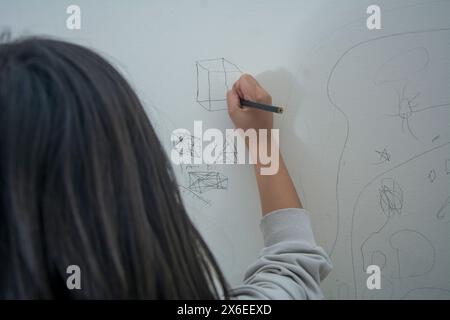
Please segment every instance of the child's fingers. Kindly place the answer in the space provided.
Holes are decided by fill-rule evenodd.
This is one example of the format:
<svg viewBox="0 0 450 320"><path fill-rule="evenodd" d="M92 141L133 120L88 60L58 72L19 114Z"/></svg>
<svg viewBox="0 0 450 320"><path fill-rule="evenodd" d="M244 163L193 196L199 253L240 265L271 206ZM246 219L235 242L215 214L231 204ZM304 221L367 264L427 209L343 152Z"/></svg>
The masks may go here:
<svg viewBox="0 0 450 320"><path fill-rule="evenodd" d="M241 108L239 96L233 85L233 88L227 92L227 102L228 112L231 113Z"/></svg>
<svg viewBox="0 0 450 320"><path fill-rule="evenodd" d="M239 96L244 99L254 101L256 97L257 84L256 81L251 75L247 74L244 74L235 82L234 87Z"/></svg>
<svg viewBox="0 0 450 320"><path fill-rule="evenodd" d="M233 85L233 89L237 94L239 98L243 98L244 96L241 90L241 82L240 80L242 79L238 79Z"/></svg>

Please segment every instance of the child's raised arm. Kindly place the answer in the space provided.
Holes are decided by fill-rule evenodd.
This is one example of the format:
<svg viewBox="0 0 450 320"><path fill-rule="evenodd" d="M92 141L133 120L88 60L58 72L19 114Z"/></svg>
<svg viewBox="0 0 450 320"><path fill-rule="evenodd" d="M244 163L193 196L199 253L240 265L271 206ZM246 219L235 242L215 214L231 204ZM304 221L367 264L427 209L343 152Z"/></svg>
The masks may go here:
<svg viewBox="0 0 450 320"><path fill-rule="evenodd" d="M248 268L242 285L230 290L230 297L240 299L319 299L324 297L320 288L320 281L331 271L331 263L328 256L322 248L316 245L309 218L308 212L302 208L301 203L283 160L279 157L279 169L274 175L263 175L260 169L264 166L261 162L258 154L258 160L255 166L263 217L261 223L261 228L264 240L264 247L258 259ZM272 104L271 97L251 75L243 75L234 85L227 95L229 114L236 127L244 130L251 129L273 129L273 113L251 108L241 108L239 98L267 104ZM266 141L258 141L259 147L265 143L269 144L278 143L271 138ZM279 151L278 146L266 149Z"/></svg>
<svg viewBox="0 0 450 320"><path fill-rule="evenodd" d="M243 99L266 104L272 104L272 99L270 95L252 76L245 74L237 81L227 95L228 106L228 110L230 117L237 128L245 130L250 129L260 130L265 128L269 133L267 141L257 141L260 146L264 143L267 143L267 150L273 150L279 154L279 146L270 145L275 142L270 137L270 130L273 129L273 113L256 109L241 107L239 99ZM280 160L278 170L274 175L265 175L261 174L261 167L264 167L258 155L255 167L256 177L259 191L262 210L262 214L264 215L275 210L287 208L303 208L287 169L280 154L275 158Z"/></svg>

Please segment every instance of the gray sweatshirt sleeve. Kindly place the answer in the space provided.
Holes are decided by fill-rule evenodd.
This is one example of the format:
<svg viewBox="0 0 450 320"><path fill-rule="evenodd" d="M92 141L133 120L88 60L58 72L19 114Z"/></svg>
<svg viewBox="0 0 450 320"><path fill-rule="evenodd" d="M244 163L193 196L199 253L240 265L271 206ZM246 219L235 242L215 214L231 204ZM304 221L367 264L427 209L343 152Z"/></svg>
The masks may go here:
<svg viewBox="0 0 450 320"><path fill-rule="evenodd" d="M332 268L329 257L322 248L316 245L307 211L303 209L288 208L274 211L263 217L260 225L264 240L264 246L259 257L246 271L243 284L230 290L230 298L235 299L322 299L323 295L320 286L320 281L325 278Z"/></svg>

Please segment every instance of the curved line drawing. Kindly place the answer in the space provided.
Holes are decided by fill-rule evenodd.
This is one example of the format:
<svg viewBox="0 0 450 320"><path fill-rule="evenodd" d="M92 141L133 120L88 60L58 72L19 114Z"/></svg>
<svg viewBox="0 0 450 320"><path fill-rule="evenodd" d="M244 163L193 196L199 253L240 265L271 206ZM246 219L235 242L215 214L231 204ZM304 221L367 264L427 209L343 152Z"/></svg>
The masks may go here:
<svg viewBox="0 0 450 320"><path fill-rule="evenodd" d="M401 93L397 91L398 99L398 113L390 116L396 116L400 118L402 122L401 123L401 127L403 134L405 131L405 123L407 129L413 138L417 140L418 138L411 128L409 121L409 118L414 114L415 110L418 106L418 104L413 104L415 99L420 96L420 92L417 92L413 97L407 97L405 93L406 85L403 88Z"/></svg>
<svg viewBox="0 0 450 320"><path fill-rule="evenodd" d="M394 178L385 178L380 181L379 196L379 204L382 211L385 214L386 218L383 224L375 231L370 233L368 237L362 241L360 247L360 251L362 260L363 270L365 270L367 266L365 260L364 249L368 241L373 237L379 234L385 227L389 221L390 218L396 214L401 215L403 207L403 190ZM375 252L380 250L373 251L371 259L373 260L373 256ZM383 254L385 258L386 261L386 255Z"/></svg>
<svg viewBox="0 0 450 320"><path fill-rule="evenodd" d="M353 242L354 230L354 220L356 213L356 208L362 195L367 188L379 178L388 173L394 170L403 166L408 163L421 157L429 153L437 150L446 146L450 145L450 141L447 142L427 150L404 161L398 164L387 170L376 175L367 183L363 187L358 194L354 203L352 211L351 220L350 237L351 259L352 263L353 275L355 294L357 297L356 272L355 267L354 246ZM371 234L379 233L384 227L388 220L386 218L386 223L377 231L376 231ZM369 239L367 239L362 243L364 243Z"/></svg>
<svg viewBox="0 0 450 320"><path fill-rule="evenodd" d="M425 235L420 232L416 230L408 229L402 229L393 233L389 238L389 244L396 254L398 270L398 274L395 278L400 279L411 278L421 276L431 272L434 267L435 263L436 251L432 243ZM430 251L425 252L427 253L431 253L431 259L424 259L426 263L431 263L426 269L416 273L416 271L412 272L410 270L410 274L404 276L404 271L402 270L401 255L402 246L405 248L410 248L415 245L416 249L420 244L417 242L422 242L429 246ZM408 264L407 267L412 268L419 268L418 264ZM401 244L403 236L406 239L404 244ZM396 244L393 242L401 242ZM424 250L421 251L423 254Z"/></svg>
<svg viewBox="0 0 450 320"><path fill-rule="evenodd" d="M397 105L398 111L396 114L387 114L387 116L392 116L397 117L401 119L401 129L404 134L406 128L414 139L418 140L417 135L413 131L410 125L409 119L415 114L421 112L438 108L446 108L450 107L450 103L448 103L433 105L421 108L418 108L419 104L414 102L420 95L422 93L418 92L410 98L406 94L406 85L404 85L401 92L395 90L398 97L398 101Z"/></svg>
<svg viewBox="0 0 450 320"><path fill-rule="evenodd" d="M376 265L378 265L382 270L386 265L387 258L386 256L381 250L376 250L372 252L371 259L371 264ZM380 263L375 260L377 260L375 256L376 253L383 261L380 265Z"/></svg>
<svg viewBox="0 0 450 320"><path fill-rule="evenodd" d="M383 63L376 73L375 75L374 84L376 85L380 85L385 83L394 82L406 79L412 75L417 73L427 68L429 64L430 60L429 54L428 50L424 47L417 47L415 48L400 52ZM412 70L398 70L400 66L406 69L405 62L406 64L408 54L409 55L418 60L423 58L423 61L421 61L415 65L416 69L411 71ZM393 69L401 74L391 75L391 78L380 80L376 79L384 72L392 71ZM394 68L391 64L398 67Z"/></svg>
<svg viewBox="0 0 450 320"><path fill-rule="evenodd" d="M338 26L325 36L319 39L316 43L310 50L308 54L315 52L319 48L320 48L322 43L326 41L327 39L332 37L334 34L339 32L352 25L362 23L366 21L366 17L362 18L358 18L351 21L342 25ZM428 6L432 4L448 3L448 0L435 0L433 1L429 0L424 2L407 5L403 5L390 9L384 10L384 14L396 12L400 10L402 11L408 8L416 7L421 6Z"/></svg>
<svg viewBox="0 0 450 320"><path fill-rule="evenodd" d="M440 104L428 106L420 109L418 109L412 112L416 113L432 109L441 108L446 108L450 107L450 103L442 103L444 104Z"/></svg>
<svg viewBox="0 0 450 320"><path fill-rule="evenodd" d="M449 27L445 28L435 28L424 30L418 30L406 32L402 32L381 36L367 40L361 41L355 44L343 52L336 61L332 67L329 74L326 85L327 98L334 109L335 109L344 117L345 123L345 137L339 157L337 168L335 189L336 197L336 217L337 221L336 226L336 234L329 253L330 257L332 256L336 247L340 232L341 215L340 210L340 192L341 175L343 164L343 159L348 143L351 130L349 118L346 113L334 100L331 93L331 84L337 68L345 56L355 48L370 42L385 39L392 38L398 36L420 34L443 31L450 31ZM354 220L356 212L356 208L363 193L371 184L383 175L396 169L428 153L444 147L450 144L450 140L446 142L420 153L376 175L365 184L358 194L354 203L350 223L350 247L352 266L355 297L358 297L358 291L356 277L354 249L355 250L353 241L354 235ZM433 107L442 107L447 105L446 104L442 105L430 106ZM427 107L422 110L426 110L431 107Z"/></svg>

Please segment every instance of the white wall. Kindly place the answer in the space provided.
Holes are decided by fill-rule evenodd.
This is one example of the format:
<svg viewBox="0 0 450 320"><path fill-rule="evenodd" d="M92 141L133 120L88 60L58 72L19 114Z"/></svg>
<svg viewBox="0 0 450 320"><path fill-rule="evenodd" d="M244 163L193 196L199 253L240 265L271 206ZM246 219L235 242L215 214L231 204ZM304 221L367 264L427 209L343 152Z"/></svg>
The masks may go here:
<svg viewBox="0 0 450 320"><path fill-rule="evenodd" d="M369 31L366 27L366 8L372 1L152 1L30 1L0 1L0 27L10 27L14 35L33 34L52 35L91 46L101 52L120 68L137 90L168 152L171 148L170 135L175 128L193 129L193 120L202 120L204 127L232 128L226 111L207 112L196 100L197 81L195 61L223 57L245 72L255 74L274 96L274 103L287 105L286 112L276 118L283 138L281 144L289 168L306 208L310 210L318 243L330 252L335 268L322 286L328 298L424 298L450 297L450 247L449 168L445 168L445 161L450 158L450 130L449 126L450 80L450 1L377 1L382 9L382 30ZM186 193L185 198L189 212L211 246L231 283L239 283L245 269L257 256L262 244L258 228L260 209L252 169L248 166L222 166L192 169L216 171L228 179L227 189L207 191L196 196ZM371 263L382 265L382 291L366 290L364 268ZM67 31L65 9L70 4L78 4L82 11L82 29L77 31ZM188 170L177 168L181 185L189 185Z"/></svg>

